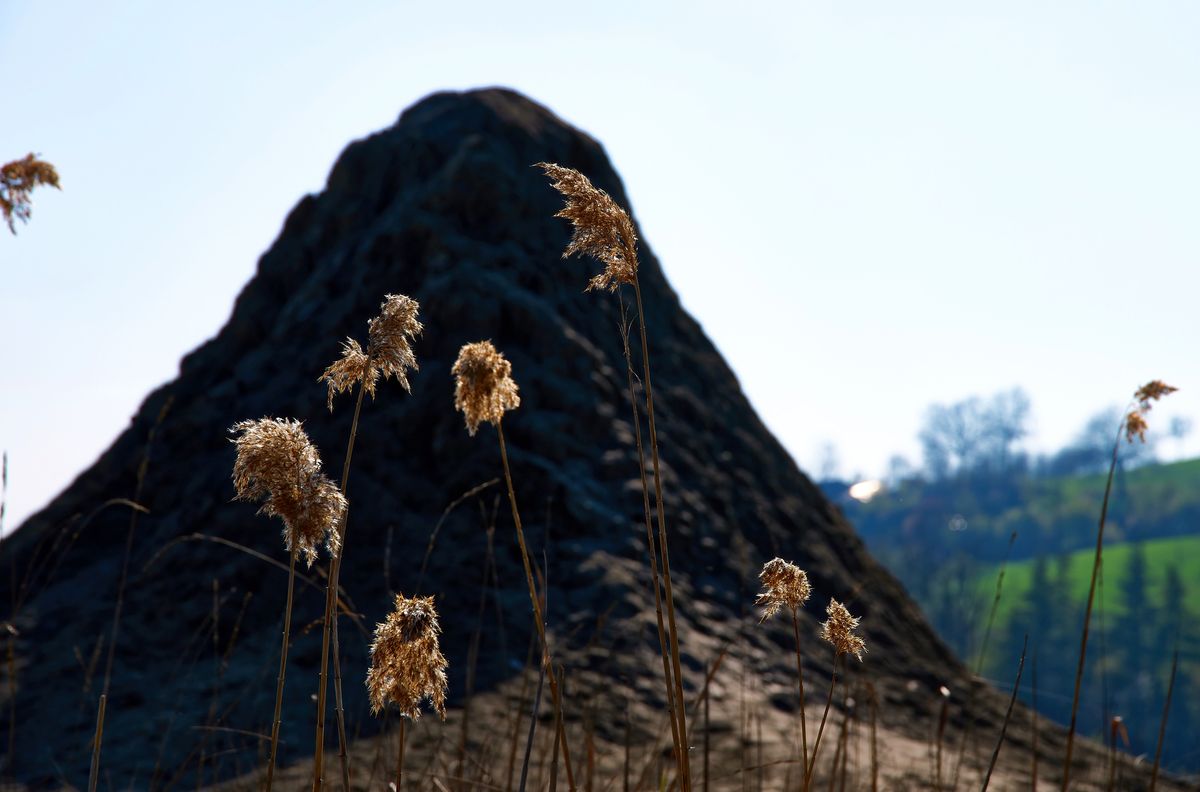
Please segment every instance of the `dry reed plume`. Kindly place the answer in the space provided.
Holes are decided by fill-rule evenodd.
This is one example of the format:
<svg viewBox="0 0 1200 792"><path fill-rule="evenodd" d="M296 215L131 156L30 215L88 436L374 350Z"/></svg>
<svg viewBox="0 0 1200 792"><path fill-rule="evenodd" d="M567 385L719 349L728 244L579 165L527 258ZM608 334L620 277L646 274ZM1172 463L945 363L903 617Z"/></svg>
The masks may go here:
<svg viewBox="0 0 1200 792"><path fill-rule="evenodd" d="M1122 436L1131 444L1136 437L1143 442L1148 426L1145 416L1152 409L1152 403L1178 390L1160 380L1153 380L1135 391L1132 403L1122 418L1114 441L1097 531L1096 545L1082 632L1067 739L1061 790L1065 792L1069 789L1072 757L1077 720L1080 691L1085 666L1090 622L1095 596L1097 581L1101 569L1104 531Z"/></svg>
<svg viewBox="0 0 1200 792"><path fill-rule="evenodd" d="M766 622L786 606L793 611L803 606L811 596L811 586L808 581L806 573L793 564L776 557L764 565L759 575L764 591L757 597L755 605L766 606L759 623Z"/></svg>
<svg viewBox="0 0 1200 792"><path fill-rule="evenodd" d="M820 637L832 645L836 655L853 655L861 662L866 649L864 640L853 632L859 627L861 619L850 615L846 607L835 599L831 599L830 603L827 607L827 620L821 624Z"/></svg>
<svg viewBox="0 0 1200 792"><path fill-rule="evenodd" d="M505 412L519 407L520 403L517 386L511 376L511 363L498 352L489 340L463 345L451 372L455 379L455 408L463 413L469 435L474 436L480 424L486 422L498 426Z"/></svg>
<svg viewBox="0 0 1200 792"><path fill-rule="evenodd" d="M420 717L420 704L426 699L444 721L446 713L445 702L447 689L446 660L439 647L440 628L433 597L406 597L397 594L393 612L388 615L385 621L377 625L370 651L370 666L366 680L373 715L380 715L389 703L397 706L402 716L414 720Z"/></svg>
<svg viewBox="0 0 1200 792"><path fill-rule="evenodd" d="M605 192L597 188L579 171L549 163L537 163L552 180L552 186L566 198L566 206L554 216L571 221L573 229L572 237L562 256L567 257L577 254L590 255L604 264L604 270L589 281L588 290L601 289L616 290L620 284L634 285L637 280L638 261L636 250L637 237L631 220L626 212Z"/></svg>
<svg viewBox="0 0 1200 792"><path fill-rule="evenodd" d="M338 555L340 543L336 528L347 509L346 499L335 484L321 472L321 461L316 447L312 444L299 421L266 418L239 422L230 429L239 435L233 439L237 453L232 475L238 500L261 501L260 514L279 517L284 523L283 537L286 548L303 554L310 566L316 558L318 545L323 541L332 555Z"/></svg>
<svg viewBox="0 0 1200 792"><path fill-rule="evenodd" d="M370 320L368 328L368 348L365 352L355 338L348 338L343 344L342 356L328 367L320 378L328 387L327 406L332 412L334 396L361 383L366 392L374 399L379 378L394 377L405 390L411 392L406 369L419 370L411 345L416 336L422 332L423 327L417 318L419 306L415 300L403 295L386 295L378 316Z"/></svg>
<svg viewBox="0 0 1200 792"><path fill-rule="evenodd" d="M606 192L595 187L586 176L576 170L547 162L536 163L552 181L552 185L566 200L565 207L555 215L572 223L572 236L563 254L564 258L577 254L590 255L605 265L602 272L592 278L587 288L617 291L624 283L634 289L642 356L642 378L650 439L658 530L657 547L649 545L661 651L668 662L666 672L667 702L672 724L672 733L681 789L687 792L691 789L686 713L666 528L649 354L643 302L638 275L637 237L631 218ZM644 497L648 500L644 455L640 440L640 425L633 393L633 365L626 337L625 309L621 299L622 330L638 444L638 456ZM666 602L669 633L662 627L661 600ZM658 561L661 561L663 593L659 591Z"/></svg>
<svg viewBox="0 0 1200 792"><path fill-rule="evenodd" d="M0 211L12 234L16 233L15 221L28 222L31 216L30 194L36 186L50 186L60 190L59 177L53 165L38 158L30 152L26 157L9 162L0 167Z"/></svg>
<svg viewBox="0 0 1200 792"><path fill-rule="evenodd" d="M331 554L337 556L339 546L337 526L345 515L347 505L344 495L322 472L319 454L299 422L276 419L238 422L231 430L239 434L233 441L237 449L233 477L238 499L264 501L259 513L280 517L284 523L284 543L290 554L289 572L269 758L264 787L268 792L272 787L276 762L289 643L297 555L303 551L309 566L315 561L317 544L324 538Z"/></svg>
<svg viewBox="0 0 1200 792"><path fill-rule="evenodd" d="M379 315L368 321L368 345L366 351L351 337L344 342L342 356L326 368L319 380L327 383L327 406L332 411L334 395L359 385L343 467L341 491L345 495L364 395L369 392L374 398L379 377L394 377L405 390L411 392L406 370L419 368L411 344L424 328L418 319L419 303L404 295L387 294L382 302ZM340 552L331 561L323 623L322 656L319 679L314 765L314 792L320 792L323 780L325 714L331 643L334 674L335 709L338 732L339 752L343 789L350 790L350 775L342 691L340 658L336 606L342 556ZM338 525L338 543L344 546L348 510Z"/></svg>

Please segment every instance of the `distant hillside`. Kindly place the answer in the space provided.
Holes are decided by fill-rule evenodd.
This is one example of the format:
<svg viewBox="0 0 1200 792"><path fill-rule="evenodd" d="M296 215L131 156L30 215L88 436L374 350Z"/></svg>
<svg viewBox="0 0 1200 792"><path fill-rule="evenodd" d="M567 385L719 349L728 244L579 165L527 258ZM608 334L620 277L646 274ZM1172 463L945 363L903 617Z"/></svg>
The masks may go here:
<svg viewBox="0 0 1200 792"><path fill-rule="evenodd" d="M983 674L1002 684L1028 632L1032 646L1077 646L1093 561L1097 523L1106 479L1104 475L1045 478L1022 476L965 477L934 482L912 478L883 491L868 503L858 503L827 483L826 488L857 526L872 552L900 578L939 632L973 668L980 661ZM1200 755L1193 725L1200 729L1200 632L1195 621L1200 612L1200 459L1148 466L1117 472L1106 528L1104 561L1082 701L1081 730L1101 737L1110 716L1120 715L1130 732L1132 753L1152 751L1164 699L1172 649L1178 640L1181 659L1166 756L1176 769L1200 770ZM1068 719L1076 656L1059 651L1041 654L1039 711L1060 722ZM979 658L1004 556L1010 557L984 658Z"/></svg>

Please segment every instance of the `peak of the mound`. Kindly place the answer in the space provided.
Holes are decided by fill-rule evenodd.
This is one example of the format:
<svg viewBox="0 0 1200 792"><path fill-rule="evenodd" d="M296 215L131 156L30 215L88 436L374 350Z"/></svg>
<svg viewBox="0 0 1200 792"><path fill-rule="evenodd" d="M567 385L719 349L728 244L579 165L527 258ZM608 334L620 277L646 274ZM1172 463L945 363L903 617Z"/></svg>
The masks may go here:
<svg viewBox="0 0 1200 792"><path fill-rule="evenodd" d="M343 396L330 415L318 377L347 335L362 338L385 293L408 293L420 302L425 331L414 346L420 365L410 396L388 381L365 407L348 493L353 505L341 582L359 619L342 628L350 727L372 732L363 685L367 628L382 618L394 591L437 595L451 667L451 703L461 699L468 640L479 618L490 522L494 519L497 584L483 628L478 690L500 683L524 662L530 626L523 579L504 509L493 519L498 487L487 488L447 513L425 563L432 531L455 498L499 475L499 454L490 428L471 439L453 408L449 369L461 344L489 337L511 359L523 404L504 421L513 470L535 555L548 563L549 622L568 667L601 667L615 689L654 704L657 690L636 461L615 296L582 291L594 264L559 258L570 231L554 214L562 203L533 163L550 160L578 169L628 207L622 184L598 142L509 89L434 94L405 111L394 126L348 145L332 169L325 189L298 202L217 336L184 358L178 378L149 395L127 429L95 464L4 544L28 585L17 617L19 676L16 776L29 782L82 781L98 686L121 568L130 513L109 500L134 496L140 464L147 463L140 499L149 510L137 523L105 729L104 764L114 781L142 786L193 778L201 755L208 756L206 779L249 770L259 753L254 737L210 728L268 731L285 571L235 546L285 562L277 525L232 499L230 425L267 414L299 417L323 453L327 470L339 471L353 403ZM755 627L750 608L761 563L779 554L807 568L819 600L834 595L861 616L870 650L864 665L900 719L920 717L905 686L967 685L965 676L894 580L869 557L860 541L762 424L721 356L677 300L649 246L642 244L641 273L653 359L671 549L689 689L722 648L752 656L787 696L789 629ZM319 646L320 576L299 585L283 734L285 761L307 753ZM829 668L814 651L813 669Z"/></svg>

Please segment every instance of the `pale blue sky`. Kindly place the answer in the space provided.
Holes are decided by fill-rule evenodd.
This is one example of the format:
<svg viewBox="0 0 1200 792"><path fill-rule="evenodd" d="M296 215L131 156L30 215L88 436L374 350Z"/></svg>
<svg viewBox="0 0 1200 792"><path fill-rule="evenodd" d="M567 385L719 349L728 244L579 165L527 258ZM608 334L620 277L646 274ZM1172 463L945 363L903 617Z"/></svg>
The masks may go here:
<svg viewBox="0 0 1200 792"><path fill-rule="evenodd" d="M914 438L927 404L1021 385L1032 395L1037 422L1033 448L1057 447L1091 414L1158 376L1183 388L1155 415L1200 417L1200 101L1200 4L1182 2L934 3L765 3L108 3L5 0L0 6L0 71L5 78L0 160L38 151L60 168L64 190L36 194L33 221L13 237L0 233L0 444L10 455L9 525L40 507L106 448L150 389L174 376L180 356L220 329L243 283L301 195L317 190L346 142L391 124L403 108L434 90L503 84L524 92L601 140L622 176L644 231L685 303L729 359L763 418L807 469L815 469L823 442L837 445L846 470L878 475L895 450L918 456ZM1200 437L1183 448L1164 442L1163 452L1200 454Z"/></svg>

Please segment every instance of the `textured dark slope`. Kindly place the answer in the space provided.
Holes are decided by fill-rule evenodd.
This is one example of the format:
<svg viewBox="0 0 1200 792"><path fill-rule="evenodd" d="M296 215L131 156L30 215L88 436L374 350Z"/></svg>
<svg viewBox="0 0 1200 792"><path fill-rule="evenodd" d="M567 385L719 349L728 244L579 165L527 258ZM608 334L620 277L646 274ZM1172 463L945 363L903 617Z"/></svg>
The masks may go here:
<svg viewBox="0 0 1200 792"><path fill-rule="evenodd" d="M258 755L255 740L199 726L268 731L286 574L260 560L211 541L170 542L196 532L223 537L285 562L278 524L231 500L229 428L238 419L274 415L303 418L332 475L339 472L353 401L344 395L329 415L318 376L350 333L361 339L385 292L418 298L426 331L415 347L421 367L409 396L389 381L365 407L350 483L351 515L342 583L367 627L383 617L390 587L412 593L431 529L451 500L501 472L495 434L489 426L470 439L453 407L449 367L461 343L490 337L511 359L524 403L505 422L517 487L536 554L549 557L550 624L573 668L600 662L588 645L597 617L612 607L603 642L614 647L609 676L653 705L660 688L644 573L644 534L615 296L582 292L594 264L559 259L569 228L553 216L561 201L531 164L545 159L576 167L628 206L621 184L599 144L518 94L491 90L431 96L405 112L395 126L348 146L322 192L298 203L218 336L184 358L178 378L150 395L114 446L4 546L3 568L41 566L19 615L16 777L37 786L60 778L83 784L100 671L84 695L85 666L110 626L128 520L123 507L105 508L80 531L81 517L111 498L131 497L149 433L166 399L173 400L151 448L142 501L151 511L138 522L105 732L104 765L116 788L143 788L176 775L192 785L201 750L209 757L206 779L250 770ZM906 684L966 686L962 668L932 633L898 584L867 555L863 545L758 419L727 365L677 298L644 242L641 271L653 357L673 562L691 686L719 643L746 630L745 652L769 648L786 686L791 630L746 628L760 564L779 553L808 569L816 591L808 629L831 594L849 602L862 618L870 648L866 664L891 702L883 715L897 721L925 719L929 704L912 705ZM461 698L467 639L477 614L487 535L474 498L451 513L439 536L421 592L438 594L455 699ZM495 685L523 663L531 624L510 522L502 508L496 531L504 630L487 620L479 688ZM320 593L301 585L283 728L286 761L310 751L319 633ZM347 620L342 630L350 728L373 731L362 685L366 642ZM992 718L998 701L988 695L979 710Z"/></svg>

